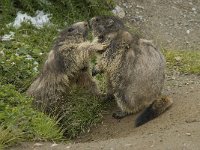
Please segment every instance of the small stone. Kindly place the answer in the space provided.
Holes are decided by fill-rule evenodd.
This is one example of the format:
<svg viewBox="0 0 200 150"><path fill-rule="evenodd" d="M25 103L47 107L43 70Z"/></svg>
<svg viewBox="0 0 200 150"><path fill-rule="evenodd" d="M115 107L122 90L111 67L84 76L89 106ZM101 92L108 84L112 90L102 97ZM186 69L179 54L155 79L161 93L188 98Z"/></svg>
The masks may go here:
<svg viewBox="0 0 200 150"><path fill-rule="evenodd" d="M195 9L193 6L192 11L196 11L196 7Z"/></svg>
<svg viewBox="0 0 200 150"><path fill-rule="evenodd" d="M34 146L42 146L44 144L39 143L35 143Z"/></svg>
<svg viewBox="0 0 200 150"><path fill-rule="evenodd" d="M50 146L53 147L58 146L59 145L55 143Z"/></svg>
<svg viewBox="0 0 200 150"><path fill-rule="evenodd" d="M123 6L127 7L127 4L125 3L123 3Z"/></svg>
<svg viewBox="0 0 200 150"><path fill-rule="evenodd" d="M124 18L125 16L125 12L122 8L117 5L112 11L112 12L120 18Z"/></svg>
<svg viewBox="0 0 200 150"><path fill-rule="evenodd" d="M67 146L66 149L70 149L71 147L72 146Z"/></svg>
<svg viewBox="0 0 200 150"><path fill-rule="evenodd" d="M143 20L143 16L135 16L132 20L135 22L142 21Z"/></svg>
<svg viewBox="0 0 200 150"><path fill-rule="evenodd" d="M136 8L144 9L144 7L143 6L137 5Z"/></svg>
<svg viewBox="0 0 200 150"><path fill-rule="evenodd" d="M189 34L190 34L190 30L187 30L186 33Z"/></svg>
<svg viewBox="0 0 200 150"><path fill-rule="evenodd" d="M187 136L191 136L191 133L187 132L189 133L186 133Z"/></svg>

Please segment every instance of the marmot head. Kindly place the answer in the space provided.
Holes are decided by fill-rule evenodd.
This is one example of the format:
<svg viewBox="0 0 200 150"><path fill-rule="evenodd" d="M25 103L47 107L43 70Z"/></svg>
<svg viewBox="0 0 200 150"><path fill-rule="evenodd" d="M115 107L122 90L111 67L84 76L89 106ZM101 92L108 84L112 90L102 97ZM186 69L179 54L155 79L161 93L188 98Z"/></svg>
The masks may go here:
<svg viewBox="0 0 200 150"><path fill-rule="evenodd" d="M81 22L79 22L72 24L69 28L68 26L67 32L68 30L68 35L74 35L72 36L79 35L83 35L83 38L85 35L86 37L89 29L89 26L87 22L85 21Z"/></svg>
<svg viewBox="0 0 200 150"><path fill-rule="evenodd" d="M100 37L113 32L116 32L121 29L125 28L124 24L118 17L112 16L95 16L97 17L93 17L90 21L90 24L92 28L94 36L99 37Z"/></svg>
<svg viewBox="0 0 200 150"><path fill-rule="evenodd" d="M61 42L68 39L69 41L70 39L73 40L75 38L79 38L85 40L85 39L87 36L89 30L89 26L87 22L85 21L81 22L77 22L73 24L65 29L60 33L60 37L59 37L58 41Z"/></svg>

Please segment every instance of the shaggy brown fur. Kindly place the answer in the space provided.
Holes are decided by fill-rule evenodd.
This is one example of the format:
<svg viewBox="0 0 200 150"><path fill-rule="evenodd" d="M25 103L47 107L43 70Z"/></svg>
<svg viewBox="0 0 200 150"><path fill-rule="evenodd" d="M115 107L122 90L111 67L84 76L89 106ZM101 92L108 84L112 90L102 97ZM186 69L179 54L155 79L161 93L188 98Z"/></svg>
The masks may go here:
<svg viewBox="0 0 200 150"><path fill-rule="evenodd" d="M93 75L99 72L105 72L109 82L109 92L112 91L114 95L118 105L122 111L114 113L112 116L119 119L124 117L129 114L135 113L146 108L151 111L146 111L138 118L136 122L136 126L142 125L144 123L156 117L167 109L173 103L171 99L165 98L160 98L164 83L164 79L165 61L164 57L160 51L153 45L151 41L140 39L136 36L131 35L125 28L121 20L115 17L102 16L104 17L96 17L92 18L90 22L93 30L94 36L99 37L100 42L106 41L110 43L109 47L106 49L96 67L95 71L93 71Z"/></svg>
<svg viewBox="0 0 200 150"><path fill-rule="evenodd" d="M95 83L92 79L91 75L89 74L88 65L88 61L91 54L96 50L100 50L104 49L104 45L96 43L84 42L87 34L88 28L88 24L85 22L79 22L74 24L70 27L61 32L52 49L49 53L48 57L39 76L32 84L28 89L27 94L34 97L34 105L41 110L50 114L55 114L59 115L62 111L66 105L64 105L66 99L67 94L74 85L82 87L88 89L92 93L98 95L99 92Z"/></svg>

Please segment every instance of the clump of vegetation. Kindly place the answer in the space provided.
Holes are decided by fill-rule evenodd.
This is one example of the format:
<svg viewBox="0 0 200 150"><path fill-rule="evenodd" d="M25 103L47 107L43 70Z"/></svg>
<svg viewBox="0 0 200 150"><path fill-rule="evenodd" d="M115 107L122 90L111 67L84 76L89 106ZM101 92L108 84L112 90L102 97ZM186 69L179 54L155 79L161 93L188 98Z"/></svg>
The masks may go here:
<svg viewBox="0 0 200 150"><path fill-rule="evenodd" d="M193 74L200 74L200 52L198 51L190 51L172 50L164 50L164 52L167 62L167 66L169 70L174 70L178 71L182 73Z"/></svg>
<svg viewBox="0 0 200 150"><path fill-rule="evenodd" d="M54 140L64 138L63 134L67 137L75 137L81 132L86 131L88 127L97 122L101 119L101 112L103 106L99 99L80 89L74 89L68 96L69 101L65 115L58 119L53 116L50 117L36 110L32 106L32 101L30 98L26 97L24 93L38 74L55 38L60 30L74 22L79 21L86 20L96 15L101 15L110 14L110 10L114 5L112 0L62 0L12 0L0 0L0 37L10 32L14 32L14 37L9 41L4 41L0 42L0 149L6 145L10 145L22 140L41 139L50 139ZM21 11L30 15L35 15L36 10L42 10L47 13L51 14L51 25L45 26L42 28L37 28L28 23L23 23L21 27L17 29L6 24L13 22L17 12Z"/></svg>
<svg viewBox="0 0 200 150"><path fill-rule="evenodd" d="M76 137L80 132L86 132L88 128L89 127L94 124L100 121L102 116L101 114L101 110L102 110L104 105L103 105L102 101L100 101L98 97L92 95L87 91L83 89L77 88L79 87L74 87L71 91L67 96L67 100L69 100L69 101L65 103L66 107L65 114L59 119L61 120L60 122L63 127L66 136L72 138Z"/></svg>
<svg viewBox="0 0 200 150"><path fill-rule="evenodd" d="M22 24L24 25L18 29L12 28L10 28L11 31L15 33L14 39L10 41L6 41L1 43L0 46L0 74L1 82L4 84L11 84L15 85L18 91L23 92L26 90L32 81L32 80L38 73L41 65L46 57L46 55L48 52L51 46L51 44L56 35L57 32L55 27L38 29L31 25L26 24Z"/></svg>
<svg viewBox="0 0 200 150"><path fill-rule="evenodd" d="M0 131L1 129L0 136L0 145L2 146L11 144L16 142L17 141L25 139L58 139L62 138L62 133L61 129L57 126L57 122L50 118L44 114L33 109L31 99L20 93L15 90L14 86L10 85L2 85L0 82Z"/></svg>

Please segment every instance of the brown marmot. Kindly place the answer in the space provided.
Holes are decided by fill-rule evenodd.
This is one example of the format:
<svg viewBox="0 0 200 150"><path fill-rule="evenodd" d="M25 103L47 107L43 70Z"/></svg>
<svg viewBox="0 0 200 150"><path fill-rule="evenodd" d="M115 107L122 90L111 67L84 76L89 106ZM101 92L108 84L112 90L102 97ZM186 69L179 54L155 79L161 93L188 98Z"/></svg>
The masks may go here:
<svg viewBox="0 0 200 150"><path fill-rule="evenodd" d="M102 50L105 46L99 43L92 43L88 41L85 41L89 27L87 22L77 22L69 27L62 31L57 39L54 44L51 51L49 52L48 57L44 65L40 74L37 79L33 82L27 91L27 94L34 97L34 105L39 109L50 114L59 115L59 113L62 113L62 107L66 107L65 103L67 94L74 85L82 87L90 91L90 92L98 96L99 92L95 82L93 81L89 71L89 58L95 50Z"/></svg>
<svg viewBox="0 0 200 150"><path fill-rule="evenodd" d="M171 99L162 96L161 93L164 85L165 73L164 74L165 66L165 59L162 53L153 45L151 41L141 39L137 36L132 35L126 28L121 20L116 17L110 16L99 16L91 19L90 22L93 32L94 36L99 38L99 42L103 42L105 41L109 43L109 45L105 52L103 53L101 58L98 62L95 69L93 71L93 75L100 73L105 72L109 82L109 91L113 93L117 103L121 110L117 112L113 113L113 117L119 119L131 114L144 110L136 120L136 126L139 126L158 116L171 106L173 102Z"/></svg>

